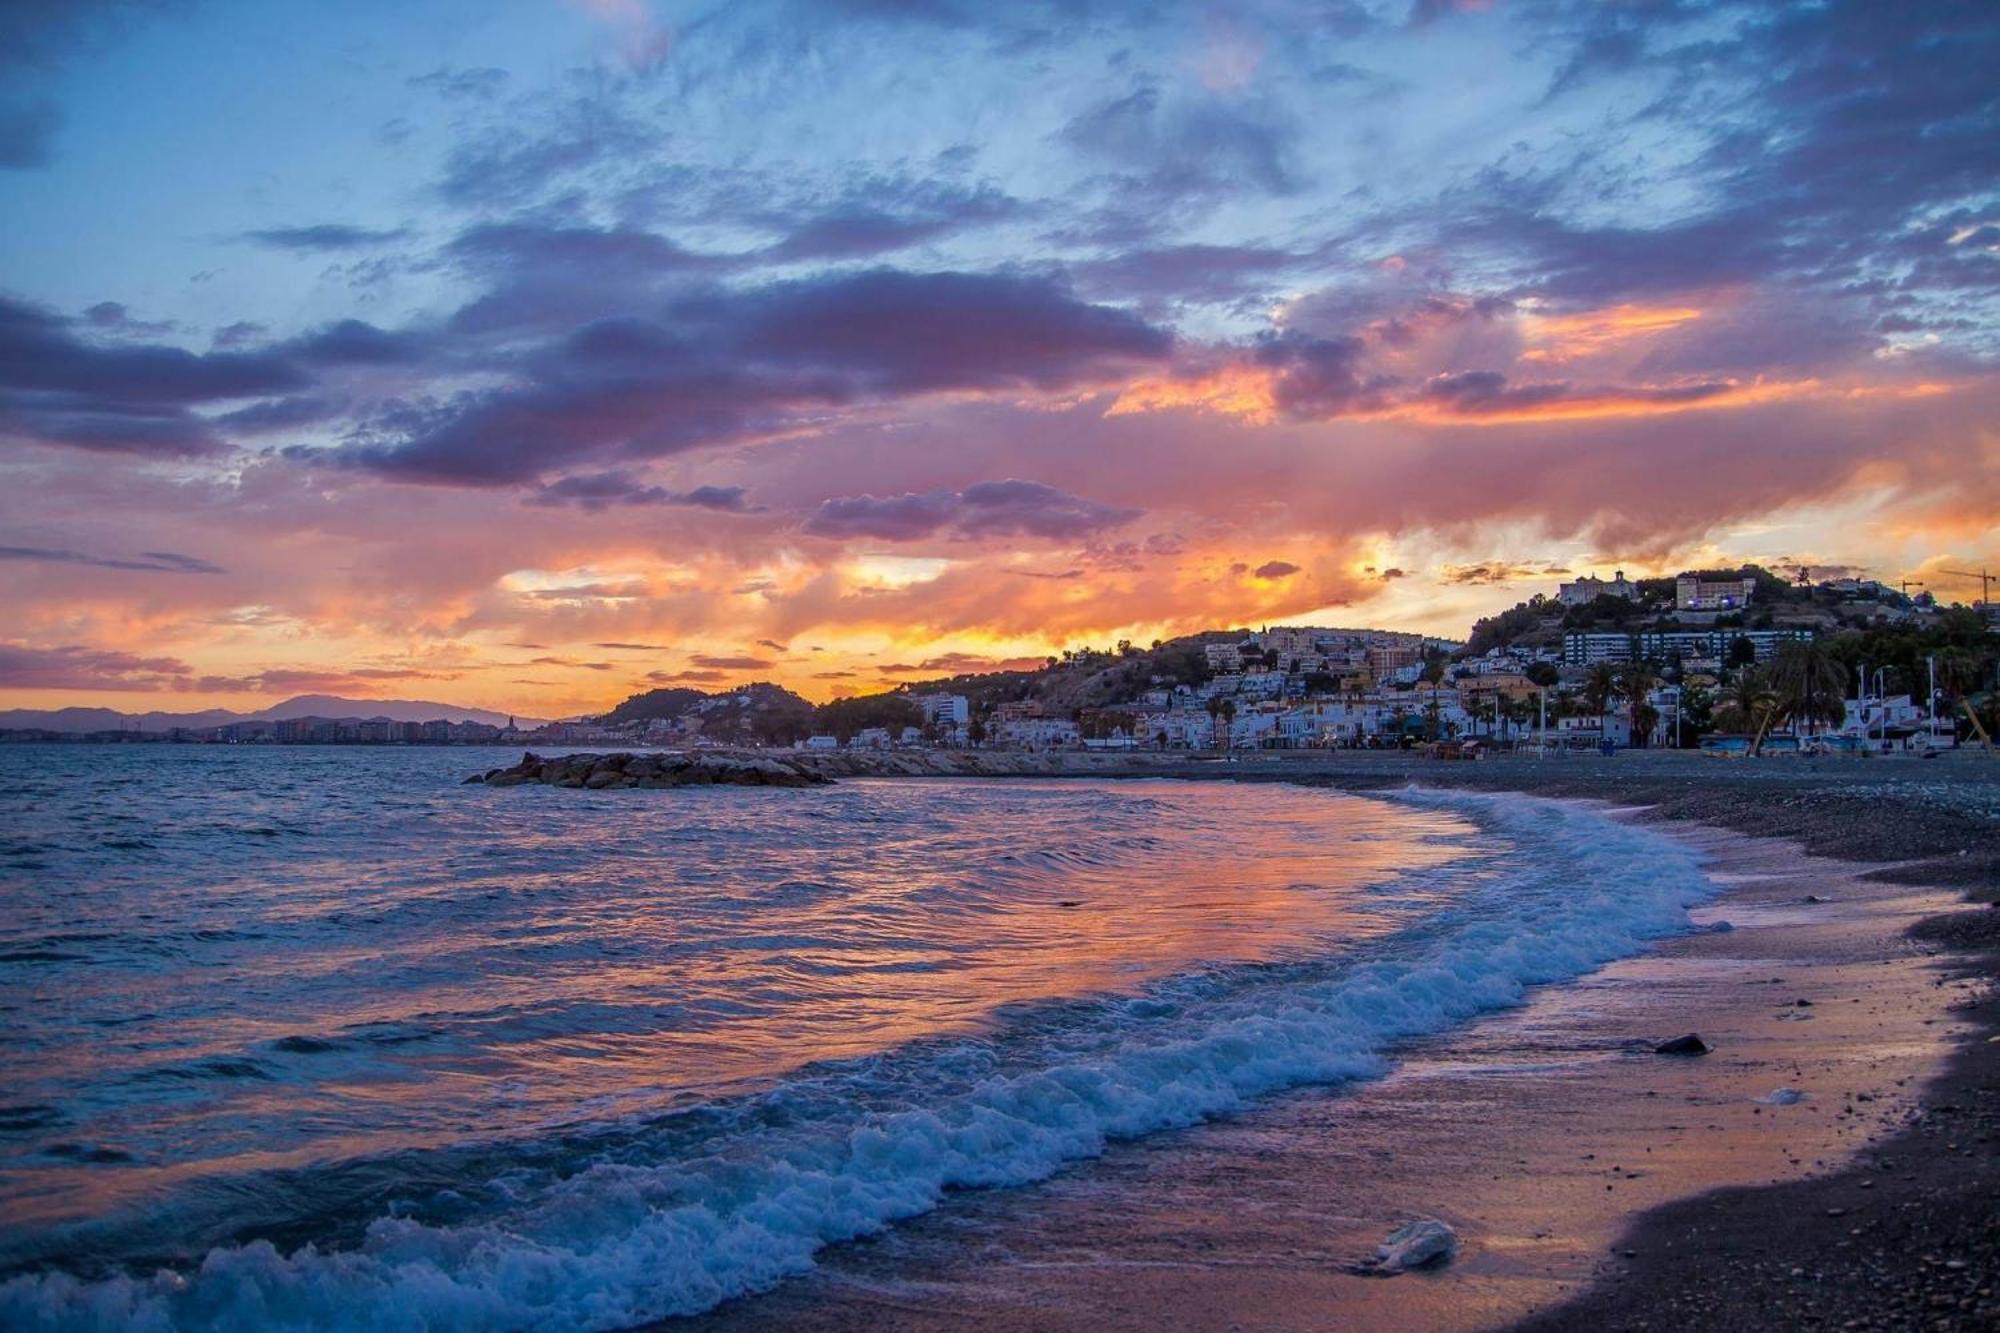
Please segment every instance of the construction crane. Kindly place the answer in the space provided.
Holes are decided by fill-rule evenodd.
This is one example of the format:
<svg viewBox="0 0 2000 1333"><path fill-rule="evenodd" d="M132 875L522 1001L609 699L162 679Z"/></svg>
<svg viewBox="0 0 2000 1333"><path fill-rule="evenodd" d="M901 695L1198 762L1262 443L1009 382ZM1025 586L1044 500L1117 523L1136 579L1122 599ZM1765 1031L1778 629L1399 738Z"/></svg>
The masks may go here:
<svg viewBox="0 0 2000 1333"><path fill-rule="evenodd" d="M1940 569L1934 572L1955 577L1980 580L1982 589L1980 601L1982 605L1989 605L1991 601L1991 583L1996 576L1983 569L1977 572Z"/></svg>
<svg viewBox="0 0 2000 1333"><path fill-rule="evenodd" d="M1910 588L1914 587L1921 589L1927 586L1921 582L1916 582L1905 579L1899 582L1899 589L1904 596L1908 597Z"/></svg>

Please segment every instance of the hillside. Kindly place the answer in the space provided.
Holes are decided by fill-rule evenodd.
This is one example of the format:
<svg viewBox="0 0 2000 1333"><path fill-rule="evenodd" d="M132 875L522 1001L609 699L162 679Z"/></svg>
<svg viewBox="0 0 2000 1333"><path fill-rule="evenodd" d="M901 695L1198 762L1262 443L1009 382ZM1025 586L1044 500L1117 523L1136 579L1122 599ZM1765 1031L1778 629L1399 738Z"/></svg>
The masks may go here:
<svg viewBox="0 0 2000 1333"><path fill-rule="evenodd" d="M240 713L220 708L186 713L155 711L135 714L102 707L70 707L50 710L22 709L0 711L0 729L37 730L70 734L117 731L166 732L178 729L199 730L243 721L275 721L308 717L335 719L386 717L397 722L470 721L503 727L508 720L508 714L440 702L409 700L365 700L326 695L300 695L256 712ZM527 729L541 724L539 719L519 718L517 723Z"/></svg>
<svg viewBox="0 0 2000 1333"><path fill-rule="evenodd" d="M952 676L911 683L894 692L909 694L942 693L965 695L975 713L984 712L999 702L1038 701L1048 713L1065 716L1081 708L1107 707L1133 702L1159 681L1194 684L1210 676L1203 650L1209 643L1239 643L1250 630L1213 630L1157 643L1146 649L1125 642L1110 651L1085 649L1051 659L1040 669Z"/></svg>
<svg viewBox="0 0 2000 1333"><path fill-rule="evenodd" d="M788 744L812 733L817 709L809 701L785 688L769 682L757 682L712 695L689 687L659 688L632 696L595 720L608 726L659 722L690 736L725 744Z"/></svg>
<svg viewBox="0 0 2000 1333"><path fill-rule="evenodd" d="M1552 597L1538 596L1474 623L1466 651L1475 657L1495 648L1558 648L1565 631L1631 631L1677 624L1674 578L1644 578L1636 580L1639 596L1633 601L1606 594L1580 606L1566 606ZM1828 586L1790 582L1762 566L1752 564L1731 568L1690 571L1706 579L1751 578L1757 584L1750 604L1740 612L1697 622L1758 629L1780 626L1799 626L1824 630L1859 621L1850 605L1856 597Z"/></svg>

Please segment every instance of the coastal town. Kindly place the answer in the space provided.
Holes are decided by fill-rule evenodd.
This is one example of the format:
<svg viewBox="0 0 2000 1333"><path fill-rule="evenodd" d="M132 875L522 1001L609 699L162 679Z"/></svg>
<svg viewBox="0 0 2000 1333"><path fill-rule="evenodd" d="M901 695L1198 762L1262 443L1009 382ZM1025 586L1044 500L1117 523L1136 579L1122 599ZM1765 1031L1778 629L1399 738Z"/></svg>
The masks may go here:
<svg viewBox="0 0 2000 1333"><path fill-rule="evenodd" d="M1629 748L1699 748L1719 753L1932 752L1993 741L2000 617L1993 602L1946 606L1925 593L1858 578L1789 579L1749 566L1647 579L1577 577L1475 625L1464 642L1396 630L1301 626L1206 632L1164 642L1067 651L1031 671L972 674L814 705L785 688L762 682L709 693L687 688L644 691L603 715L529 725L471 720L309 716L82 735L15 727L6 740L105 739L247 744L610 744L690 748L789 748L810 751L934 748L1030 751L1225 751L1287 749L1421 749L1454 757L1496 750L1614 751Z"/></svg>

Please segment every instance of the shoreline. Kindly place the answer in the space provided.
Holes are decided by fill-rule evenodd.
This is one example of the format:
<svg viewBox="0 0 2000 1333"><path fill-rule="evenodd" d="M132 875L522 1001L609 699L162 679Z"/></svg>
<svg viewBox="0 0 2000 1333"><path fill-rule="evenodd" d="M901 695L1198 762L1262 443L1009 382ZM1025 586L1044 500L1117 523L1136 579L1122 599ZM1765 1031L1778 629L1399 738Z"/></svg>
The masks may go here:
<svg viewBox="0 0 2000 1333"><path fill-rule="evenodd" d="M1606 1328L1780 1326L1817 1317L1869 1327L1953 1327L2000 1313L1989 1283L1995 1236L1992 1116L1998 1006L1989 995L1962 1013L1914 1013L1937 987L1975 988L1991 976L2000 915L1967 911L1955 890L1993 889L1989 773L1970 770L1974 801L1937 804L1935 791L1883 792L1882 784L1952 788L1963 774L1912 765L1848 763L1835 775L1803 764L1776 771L1703 763L1691 773L1578 761L1423 764L1370 755L1358 764L1291 765L1251 772L1074 771L1060 775L1282 780L1361 791L1410 782L1616 802L1622 815L1725 851L1716 865L1762 857L1762 877L1843 878L1854 901L1902 905L1893 927L1859 945L1863 966L1922 970L1925 979L1893 1005L1849 1004L1846 1011L1901 1015L1867 1027L1815 1004L1808 1023L1791 1014L1764 1020L1782 1038L1752 1080L1802 1056L1836 1026L1861 1059L1919 1044L1925 1054L1882 1088L1826 1083L1798 1107L1750 1107L1752 1121L1841 1122L1838 1140L1754 1180L1692 1155L1675 1166L1634 1140L1617 1156L1652 1156L1645 1183L1611 1181L1616 1210L1569 1231L1590 1233L1531 1277L1519 1267L1546 1244L1483 1245L1474 1227L1467 1255L1446 1272L1364 1284L1394 1296L1362 1295L1324 1239L1348 1220L1346 1262L1383 1218L1353 1219L1336 1200L1320 1200L1240 1254L1238 1219L1268 1211L1254 1192L1200 1217L1199 1259L1171 1243L1159 1259L1160 1234L1102 1236L1099 1215L1143 1206L1146 1197L1187 1198L1190 1181L1082 1204L1078 1193L1176 1155L1235 1177L1287 1190L1300 1156L1339 1158L1352 1125L1271 1127L1269 1110L1127 1146L1038 1188L1062 1214L1056 1233L1099 1236L1102 1251L1092 1259L1027 1260L1031 1271L1092 1275L1082 1282L1058 1281L1026 1310L975 1307L981 1322L1006 1327L1141 1327L1170 1307L1194 1326L1286 1326ZM963 1321L969 1275L923 1251L941 1232L967 1230L991 1248L990 1217L1044 1205L975 1198L828 1256L820 1271L766 1294L733 1302L691 1322L717 1330L756 1326L929 1328ZM1797 943L1846 909L1819 907L1820 922L1779 917L1745 933L1683 936L1569 986L1546 988L1531 1004L1405 1053L1406 1068L1432 1048L1551 1010L1615 977L1665 967L1646 984L1673 988L1672 965L1764 938ZM1351 1117L1409 1078L1402 1070L1380 1083L1275 1098L1277 1108L1320 1102ZM1259 1261L1272 1247L1318 1254L1302 1267ZM1748 891L1740 883L1697 918L1738 911ZM1709 1078L1732 1059L1720 1049L1681 1077ZM1218 1150L1220 1141L1260 1139L1252 1157ZM1899 1238L1920 1248L1883 1276ZM1978 950L1937 962L1940 944ZM1939 1134L1962 1122L1967 1144ZM1460 1135L1491 1129L1468 1120Z"/></svg>

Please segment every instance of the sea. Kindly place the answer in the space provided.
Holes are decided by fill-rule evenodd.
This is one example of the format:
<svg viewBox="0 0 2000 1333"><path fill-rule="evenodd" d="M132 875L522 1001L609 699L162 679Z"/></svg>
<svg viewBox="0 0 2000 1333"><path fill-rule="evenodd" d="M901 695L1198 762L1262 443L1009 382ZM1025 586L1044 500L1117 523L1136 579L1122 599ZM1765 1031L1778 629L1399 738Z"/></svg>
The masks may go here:
<svg viewBox="0 0 2000 1333"><path fill-rule="evenodd" d="M618 1329L704 1310L811 1270L822 1251L928 1212L956 1190L1026 1188L1117 1143L1236 1114L1286 1089L1380 1078L1404 1042L1451 1031L1689 927L1687 909L1713 892L1694 855L1650 831L1535 797L1409 790L1366 796L1274 783L1077 780L848 780L827 788L588 791L462 785L462 777L518 756L472 748L0 745L0 1327L12 1329Z"/></svg>

